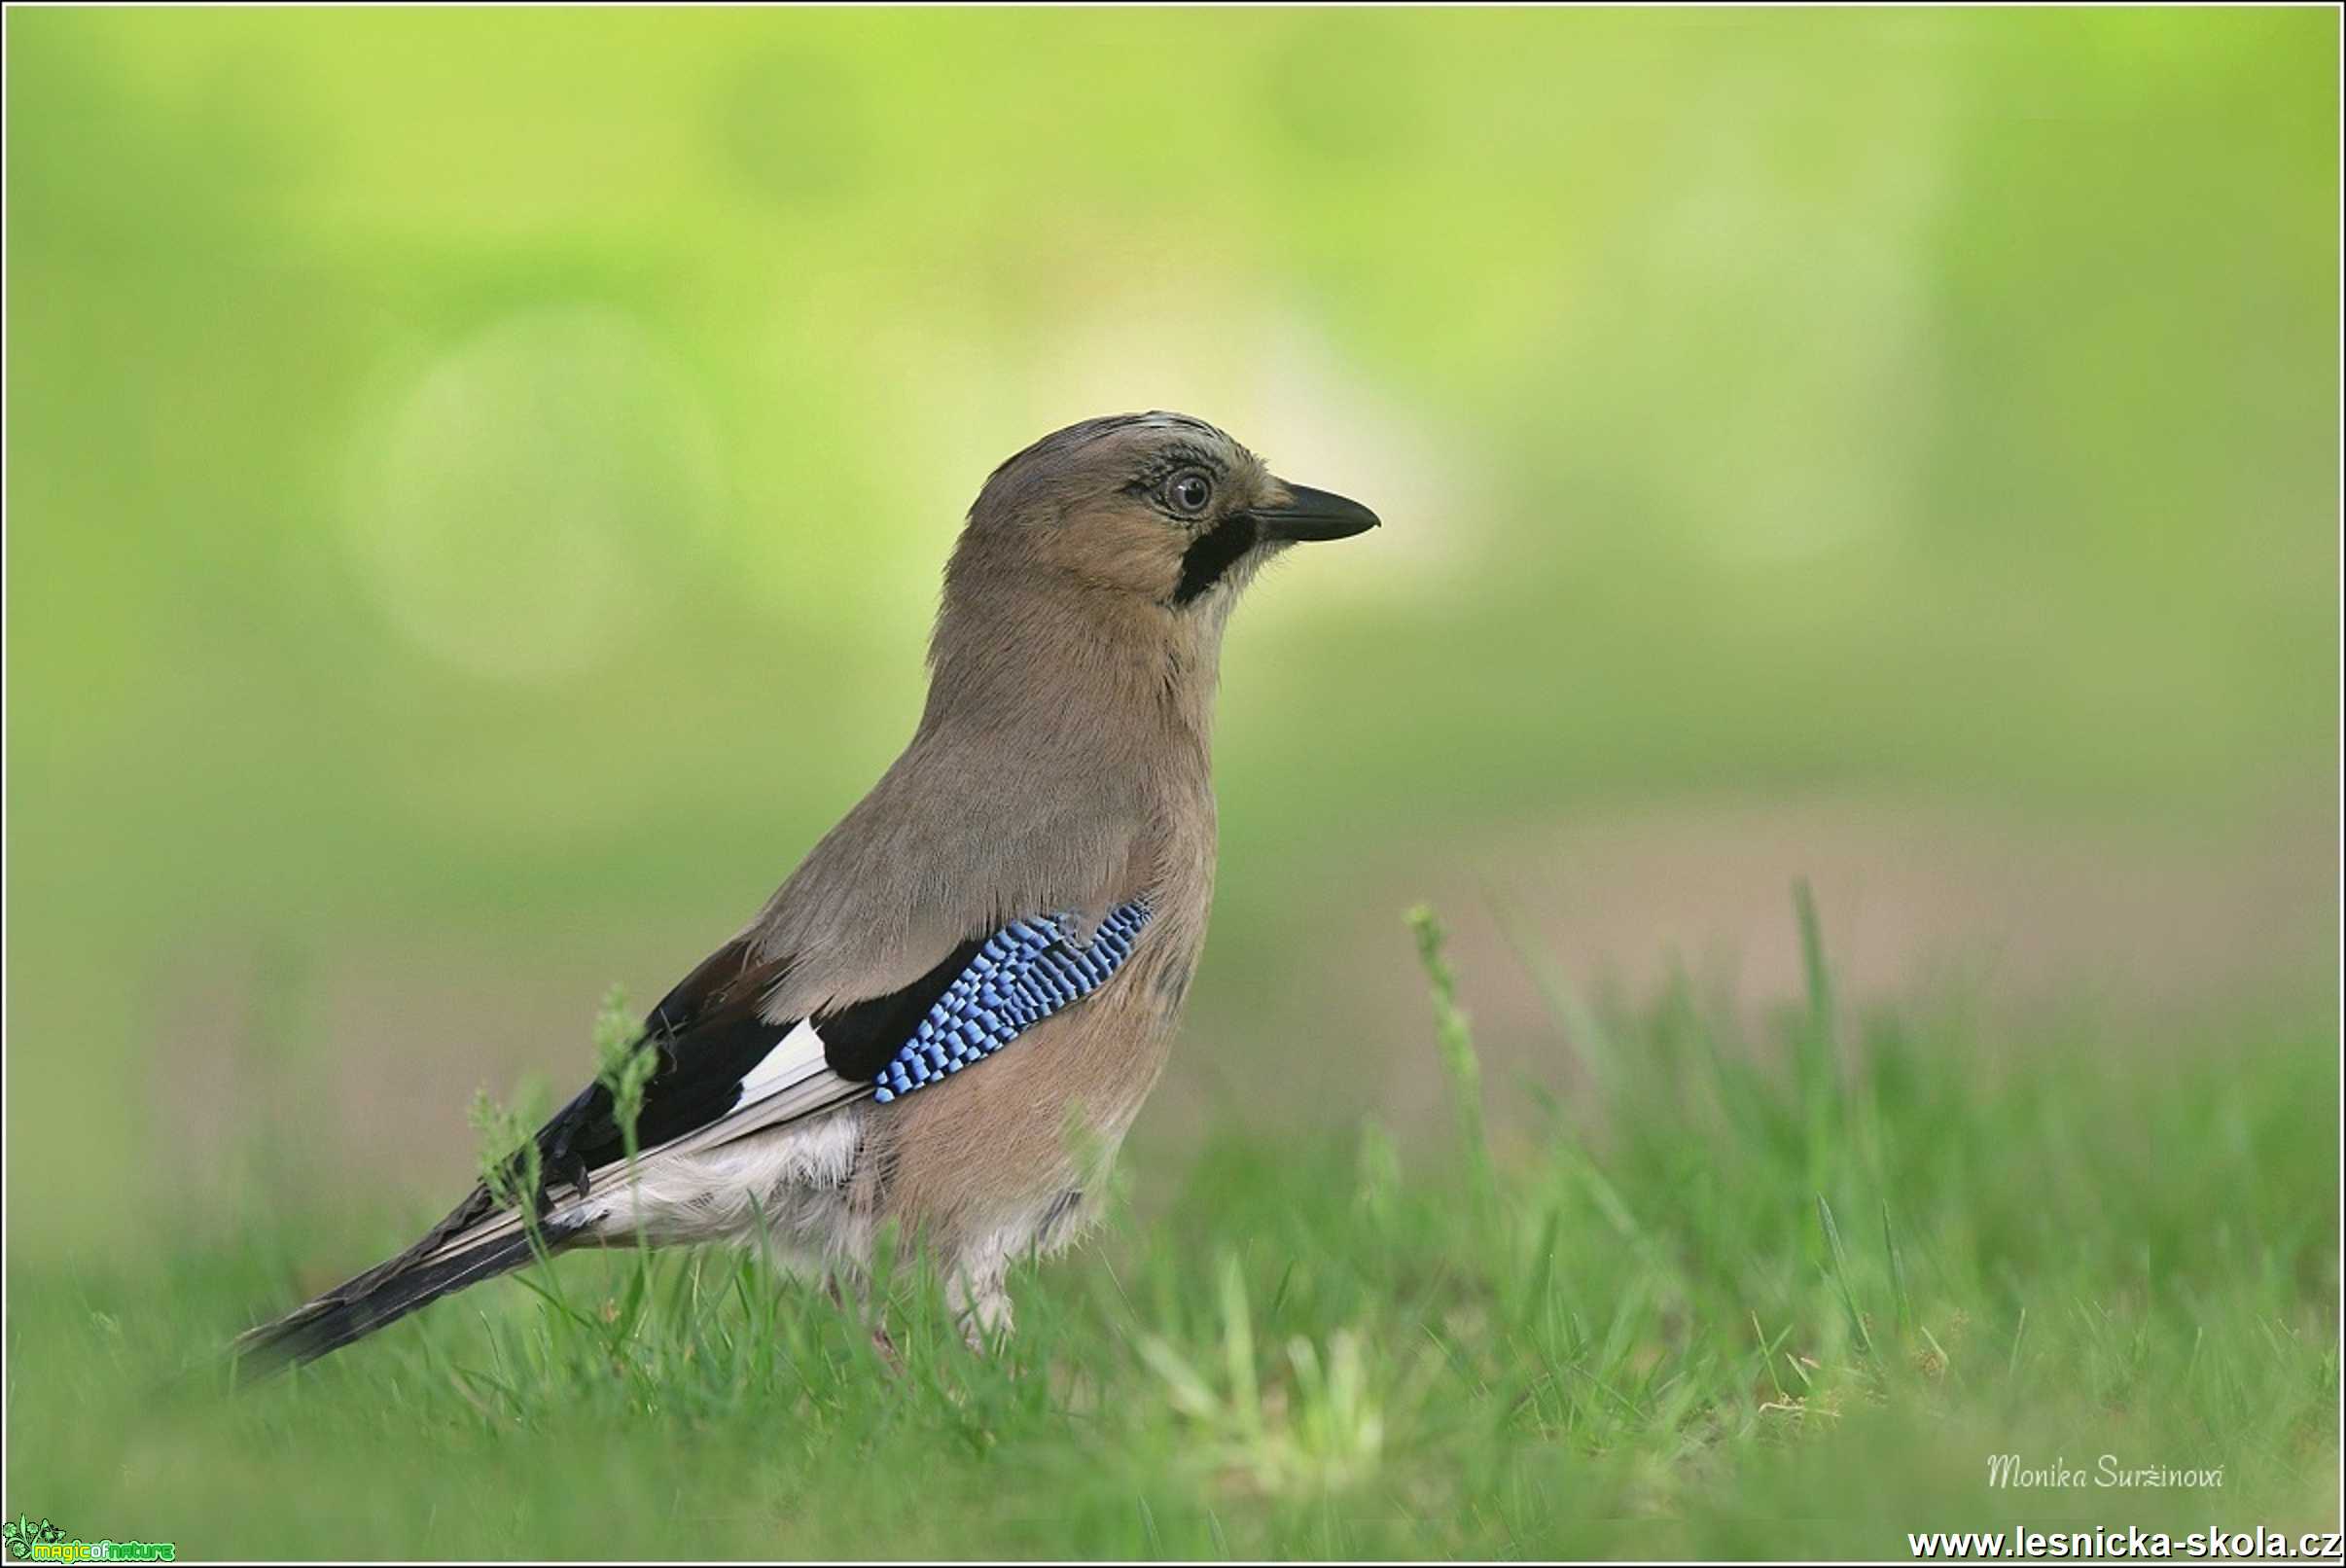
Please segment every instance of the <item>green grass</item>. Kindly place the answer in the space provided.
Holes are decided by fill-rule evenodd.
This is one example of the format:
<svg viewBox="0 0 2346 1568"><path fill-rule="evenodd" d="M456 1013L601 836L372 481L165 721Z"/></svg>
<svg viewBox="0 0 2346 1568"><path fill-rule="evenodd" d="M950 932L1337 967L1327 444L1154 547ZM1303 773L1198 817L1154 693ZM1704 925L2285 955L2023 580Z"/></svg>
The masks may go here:
<svg viewBox="0 0 2346 1568"><path fill-rule="evenodd" d="M1093 1244L1018 1278L1019 1336L990 1359L967 1351L917 1264L879 1281L903 1369L890 1371L855 1318L813 1291L778 1290L734 1253L584 1257L463 1297L297 1376L231 1399L208 1357L229 1333L370 1239L388 1247L420 1216L380 1213L365 1228L279 1195L249 1225L179 1232L107 1259L10 1261L7 1505L83 1535L175 1540L182 1557L538 1555L1902 1555L1909 1528L2335 1526L2339 1402L2335 1068L2325 1030L2249 1029L2201 1053L1995 1037L1934 1011L1844 1027L1805 899L1811 999L1757 1037L1681 986L1642 1013L1606 1016L1558 998L1584 1087L1552 1104L1535 1085L1485 1083L1433 917L1413 915L1434 996L1424 1049L1444 1051L1458 1121L1421 1149L1373 1125L1307 1147L1214 1141L1180 1170L1149 1169ZM2222 1489L1997 1491L1985 1484L1989 1454L2222 1471ZM1484 1136L1484 1098L1542 1101L1537 1137Z"/></svg>

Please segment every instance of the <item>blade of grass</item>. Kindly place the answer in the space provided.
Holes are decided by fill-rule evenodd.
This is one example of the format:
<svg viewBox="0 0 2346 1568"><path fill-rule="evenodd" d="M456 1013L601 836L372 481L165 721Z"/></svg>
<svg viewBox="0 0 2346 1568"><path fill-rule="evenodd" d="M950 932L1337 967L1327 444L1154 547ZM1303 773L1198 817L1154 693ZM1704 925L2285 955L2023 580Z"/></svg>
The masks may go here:
<svg viewBox="0 0 2346 1568"><path fill-rule="evenodd" d="M1898 1326L1902 1332L1910 1331L1914 1325L1914 1316L1906 1280L1902 1252L1893 1227L1887 1201L1884 1197L1880 1204L1883 1239L1893 1287Z"/></svg>
<svg viewBox="0 0 2346 1568"><path fill-rule="evenodd" d="M1426 976L1435 1016L1438 1039L1449 1077L1462 1158L1482 1241L1488 1246L1496 1240L1497 1207L1496 1186L1487 1144L1480 1088L1480 1069L1468 1016L1458 1002L1456 978L1444 954L1446 936L1431 907L1419 905L1408 911L1407 922L1414 935L1421 968Z"/></svg>
<svg viewBox="0 0 2346 1568"><path fill-rule="evenodd" d="M1816 1199L1821 1226L1827 1243L1831 1275L1860 1344L1869 1356L1875 1353L1873 1341L1856 1301L1849 1282L1845 1250L1831 1207L1823 1193L1818 1193Z"/></svg>
<svg viewBox="0 0 2346 1568"><path fill-rule="evenodd" d="M1834 999L1814 895L1805 877L1795 882L1794 900L1802 958L1807 1013L1798 1040L1797 1062L1803 1115L1809 1187L1821 1191L1829 1185L1827 1163L1832 1145L1834 1113L1839 1089L1837 1045L1834 1032Z"/></svg>

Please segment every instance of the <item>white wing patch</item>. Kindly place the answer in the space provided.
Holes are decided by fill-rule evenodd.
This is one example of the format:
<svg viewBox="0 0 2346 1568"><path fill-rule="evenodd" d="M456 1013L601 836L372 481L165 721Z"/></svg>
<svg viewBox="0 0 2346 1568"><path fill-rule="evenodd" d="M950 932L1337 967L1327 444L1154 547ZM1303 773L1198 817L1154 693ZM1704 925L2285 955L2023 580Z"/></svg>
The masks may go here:
<svg viewBox="0 0 2346 1568"><path fill-rule="evenodd" d="M807 1077L814 1069L826 1067L825 1046L810 1019L805 1019L785 1035L742 1080L740 1106L754 1103Z"/></svg>

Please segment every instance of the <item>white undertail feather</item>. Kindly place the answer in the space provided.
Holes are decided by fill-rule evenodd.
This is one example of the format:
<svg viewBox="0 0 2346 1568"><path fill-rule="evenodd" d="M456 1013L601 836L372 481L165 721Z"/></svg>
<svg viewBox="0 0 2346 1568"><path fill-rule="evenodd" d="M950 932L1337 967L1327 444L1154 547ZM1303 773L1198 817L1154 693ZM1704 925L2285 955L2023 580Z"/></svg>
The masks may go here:
<svg viewBox="0 0 2346 1568"><path fill-rule="evenodd" d="M765 1239L777 1261L797 1265L857 1241L848 1220L846 1192L863 1141L863 1107L850 1107L705 1150L671 1152L629 1172L615 1173L609 1192L596 1194L603 1207L596 1227L609 1240L629 1240L638 1232L653 1242Z"/></svg>

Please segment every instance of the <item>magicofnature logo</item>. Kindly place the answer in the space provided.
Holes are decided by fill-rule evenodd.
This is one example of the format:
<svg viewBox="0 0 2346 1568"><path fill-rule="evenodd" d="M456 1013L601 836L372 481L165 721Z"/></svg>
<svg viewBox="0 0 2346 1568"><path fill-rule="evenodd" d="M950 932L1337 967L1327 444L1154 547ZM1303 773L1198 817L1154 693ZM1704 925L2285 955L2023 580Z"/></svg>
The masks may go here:
<svg viewBox="0 0 2346 1568"><path fill-rule="evenodd" d="M177 1559L174 1543L102 1540L90 1541L74 1536L46 1517L36 1521L21 1513L14 1518L0 1522L0 1543L11 1560L53 1562L168 1562Z"/></svg>

